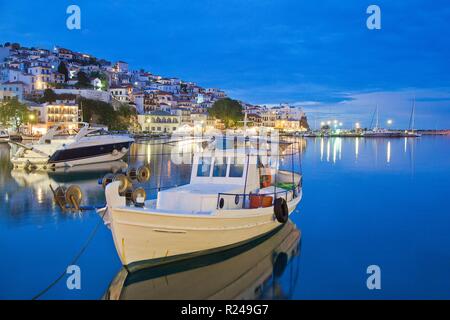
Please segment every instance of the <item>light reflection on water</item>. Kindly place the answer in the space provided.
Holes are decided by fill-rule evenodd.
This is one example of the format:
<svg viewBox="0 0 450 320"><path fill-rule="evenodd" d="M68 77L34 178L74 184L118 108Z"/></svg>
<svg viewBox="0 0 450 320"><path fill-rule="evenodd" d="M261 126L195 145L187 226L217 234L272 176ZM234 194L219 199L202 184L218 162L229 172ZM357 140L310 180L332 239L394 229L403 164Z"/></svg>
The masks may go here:
<svg viewBox="0 0 450 320"><path fill-rule="evenodd" d="M302 141L302 164L304 176L304 198L291 219L302 232L302 254L290 256L284 271L274 279L274 269L267 263L262 279L253 278L253 272L247 273L234 262L261 250L252 248L198 269L189 269L186 264L166 277L172 281L163 288L168 295L180 293L178 282L185 276L194 281L197 276L204 282L208 272L225 267L254 279L248 283L249 288L259 288L254 297L267 298L412 298L429 297L450 298L450 279L447 275L450 263L450 218L446 204L450 188L450 137L422 137L418 139L313 138ZM176 146L184 150L185 164L177 164L161 154L169 153L174 146L161 144L153 140L133 147L125 163L117 163L44 173L13 172L9 163L10 147L0 143L0 248L4 263L0 264L0 298L30 298L45 287L63 270L82 245L99 220L95 213L73 214L61 213L51 199L50 184L79 184L85 195L84 204L99 205L104 203L104 192L96 181L107 173L148 164L152 173L151 181L144 186L150 198L156 196L157 188L183 184L189 181L191 168L188 162L193 151L188 145ZM49 291L43 298L100 298L106 292L111 281L120 277L121 267L114 248L110 231L103 226L78 263L82 271L83 290L68 291L63 281ZM159 284L158 276L147 271L141 284L136 277L124 277L126 298L140 292L142 298L152 296L145 283ZM369 264L379 264L382 271L383 290L376 292L365 289L366 269ZM245 284L238 281L236 285L244 292ZM281 164L291 164L288 155ZM292 282L292 271L299 281ZM260 253L255 256L263 260L264 254ZM266 286L258 286L261 279Z"/></svg>

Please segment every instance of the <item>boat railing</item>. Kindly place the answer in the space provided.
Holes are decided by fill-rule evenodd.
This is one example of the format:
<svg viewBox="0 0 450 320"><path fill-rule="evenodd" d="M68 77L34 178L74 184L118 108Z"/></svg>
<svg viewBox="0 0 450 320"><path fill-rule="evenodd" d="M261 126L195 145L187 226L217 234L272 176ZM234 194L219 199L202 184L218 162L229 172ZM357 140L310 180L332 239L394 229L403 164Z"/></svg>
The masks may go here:
<svg viewBox="0 0 450 320"><path fill-rule="evenodd" d="M299 196L302 187L301 180L298 184L289 189L278 187L283 190L278 191L259 193L218 193L217 200L217 210L247 209L255 209L273 206L276 199L282 197L287 201L291 201ZM228 201L226 202L225 198L232 199L235 201L230 206ZM290 194L292 196L289 198Z"/></svg>

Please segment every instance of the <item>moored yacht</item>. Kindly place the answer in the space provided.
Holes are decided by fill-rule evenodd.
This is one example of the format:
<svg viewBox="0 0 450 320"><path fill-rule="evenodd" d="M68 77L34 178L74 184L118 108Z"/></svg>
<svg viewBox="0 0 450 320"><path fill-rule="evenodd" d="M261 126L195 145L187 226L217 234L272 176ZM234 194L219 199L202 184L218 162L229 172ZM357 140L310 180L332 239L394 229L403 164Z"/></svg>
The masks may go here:
<svg viewBox="0 0 450 320"><path fill-rule="evenodd" d="M159 191L156 199L144 201L144 198L133 204L128 203L126 196L120 192L123 186L121 181L110 182L106 187L107 213L111 222L111 228L116 249L123 265L130 271L142 268L211 253L241 245L264 235L287 222L289 217L302 199L302 175L296 172L279 170L278 162L263 156L257 150L241 148L235 149L205 151L194 154L190 184Z"/></svg>
<svg viewBox="0 0 450 320"><path fill-rule="evenodd" d="M87 123L75 123L76 128L69 128L64 125L56 125L48 130L46 134L41 137L37 143L29 144L13 143L19 146L19 148L11 160L15 168L40 169L50 169L60 167L69 167L80 165L113 161L119 160L125 156L134 140L127 134L114 134L101 127L92 127Z"/></svg>

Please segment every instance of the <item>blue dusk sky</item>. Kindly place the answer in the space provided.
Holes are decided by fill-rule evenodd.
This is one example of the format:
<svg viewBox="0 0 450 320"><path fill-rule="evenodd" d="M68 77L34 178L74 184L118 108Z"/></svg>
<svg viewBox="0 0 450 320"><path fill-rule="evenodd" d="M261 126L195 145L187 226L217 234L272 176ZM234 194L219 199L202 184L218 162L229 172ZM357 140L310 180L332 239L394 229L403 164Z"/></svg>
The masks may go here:
<svg viewBox="0 0 450 320"><path fill-rule="evenodd" d="M418 0L374 1L355 0L340 1L321 0L315 1L293 0L242 0L100 1L61 0L47 1L0 0L0 42L18 42L23 45L49 48L58 45L113 61L124 60L133 68L144 68L154 73L196 82L201 86L224 88L231 97L257 104L275 104L286 102L304 107L312 124L328 119L339 119L348 127L357 121L368 127L375 105L379 105L381 122L392 118L396 127L407 127L413 98L416 97L416 125L421 128L450 128L450 2ZM81 30L67 30L66 25L66 9L71 3L81 7ZM366 9L371 3L381 7L381 30L369 30L366 26Z"/></svg>

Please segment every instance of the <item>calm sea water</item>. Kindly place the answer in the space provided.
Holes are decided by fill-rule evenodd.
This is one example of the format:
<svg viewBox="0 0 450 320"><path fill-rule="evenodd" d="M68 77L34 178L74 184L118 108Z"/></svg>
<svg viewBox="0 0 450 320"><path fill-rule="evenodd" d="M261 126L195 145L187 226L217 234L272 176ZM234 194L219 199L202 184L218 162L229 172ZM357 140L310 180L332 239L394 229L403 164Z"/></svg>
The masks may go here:
<svg viewBox="0 0 450 320"><path fill-rule="evenodd" d="M63 272L86 242L93 229L100 223L100 227L77 263L81 269L81 290L68 290L66 284L67 275L40 298L47 299L99 299L107 292L109 297L136 298L203 298L210 297L308 299L313 298L369 298L450 298L450 137L422 137L418 139L308 139L303 142L302 168L304 176L304 198L291 217L292 222L275 234L238 250L128 276L123 271L114 247L110 231L94 211L81 214L63 213L53 204L49 186L78 184L85 194L84 204L98 205L104 203L103 189L96 183L105 173L120 170L125 164L119 163L77 168L65 172L29 173L12 171L9 161L11 147L0 144L0 299L30 299L43 290ZM152 169L152 179L145 187L152 198L156 195L155 187L183 184L189 180L190 165L174 165L169 159L158 155L170 151L171 146L149 141L135 146L127 162L131 167L149 163ZM381 270L381 290L368 290L366 285L368 265L378 265ZM290 159L286 156L283 163L290 164Z"/></svg>

